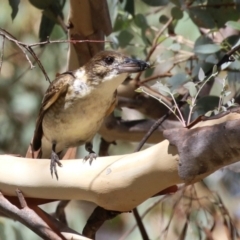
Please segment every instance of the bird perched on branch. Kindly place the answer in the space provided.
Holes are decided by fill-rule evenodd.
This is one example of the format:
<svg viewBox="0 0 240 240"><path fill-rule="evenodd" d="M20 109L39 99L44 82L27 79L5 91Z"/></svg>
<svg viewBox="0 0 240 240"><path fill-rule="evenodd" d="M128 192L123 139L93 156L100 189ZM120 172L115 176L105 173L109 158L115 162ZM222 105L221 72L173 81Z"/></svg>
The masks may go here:
<svg viewBox="0 0 240 240"><path fill-rule="evenodd" d="M56 178L58 179L57 169L56 166L62 166L59 160L61 159L66 151L68 147L74 147L85 144L85 148L89 153L84 159L92 162L97 156L93 150L91 142L94 136L98 131L105 117L112 112L116 103L116 89L127 77L129 73L134 73L142 71L150 67L147 62L130 58L114 51L102 51L94 56L91 60L82 67L74 71L69 71L59 75L50 85L45 94L42 103L37 121L32 144L32 151L38 151L37 158L47 158L51 159L50 166L51 175L55 174Z"/></svg>

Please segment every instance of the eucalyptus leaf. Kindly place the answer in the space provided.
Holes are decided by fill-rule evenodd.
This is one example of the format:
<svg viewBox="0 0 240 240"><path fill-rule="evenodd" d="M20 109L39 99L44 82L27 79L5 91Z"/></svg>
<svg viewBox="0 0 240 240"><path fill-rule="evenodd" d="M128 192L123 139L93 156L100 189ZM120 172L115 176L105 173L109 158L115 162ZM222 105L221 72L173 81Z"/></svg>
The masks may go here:
<svg viewBox="0 0 240 240"><path fill-rule="evenodd" d="M194 108L194 111L192 116L192 120L193 120L198 117L198 116L203 115L209 111L212 111L218 107L219 101L219 97L215 96L206 96L197 100L196 105Z"/></svg>
<svg viewBox="0 0 240 240"><path fill-rule="evenodd" d="M122 30L118 36L119 44L121 47L125 47L129 45L130 41L134 38L133 34L126 30L123 30L123 32Z"/></svg>
<svg viewBox="0 0 240 240"><path fill-rule="evenodd" d="M135 24L136 24L139 28L144 29L148 28L148 24L146 18L143 14L137 14L134 19Z"/></svg>
<svg viewBox="0 0 240 240"><path fill-rule="evenodd" d="M228 21L226 24L226 26L230 27L236 30L240 31L240 23L236 21Z"/></svg>
<svg viewBox="0 0 240 240"><path fill-rule="evenodd" d="M9 0L9 5L11 6L12 10L11 17L13 21L16 16L18 12L18 8L20 1L21 0Z"/></svg>
<svg viewBox="0 0 240 240"><path fill-rule="evenodd" d="M35 7L39 9L43 10L49 7L54 1L55 0L29 0L30 3Z"/></svg>
<svg viewBox="0 0 240 240"><path fill-rule="evenodd" d="M198 75L198 79L201 81L203 81L205 77L205 74L202 68L200 67Z"/></svg>
<svg viewBox="0 0 240 240"><path fill-rule="evenodd" d="M195 46L194 51L195 53L206 54L211 54L217 52L221 50L221 46L220 46L216 44L202 44L204 45Z"/></svg>
<svg viewBox="0 0 240 240"><path fill-rule="evenodd" d="M168 48L171 50L177 52L181 49L181 45L178 43L174 43Z"/></svg>
<svg viewBox="0 0 240 240"><path fill-rule="evenodd" d="M187 90L188 88L189 93L191 97L195 97L197 93L197 90L195 84L192 82L188 82L183 85Z"/></svg>
<svg viewBox="0 0 240 240"><path fill-rule="evenodd" d="M165 95L169 95L171 92L169 87L165 84L159 83L161 82L156 82L153 86L153 88L157 89L161 94Z"/></svg>
<svg viewBox="0 0 240 240"><path fill-rule="evenodd" d="M51 34L51 32L52 32L55 25L55 22L53 21L43 13L42 12L42 16L39 30L39 37L40 41L46 41Z"/></svg>
<svg viewBox="0 0 240 240"><path fill-rule="evenodd" d="M173 7L171 11L171 14L173 18L178 20L182 18L183 18L183 11L179 8L177 7Z"/></svg>
<svg viewBox="0 0 240 240"><path fill-rule="evenodd" d="M207 28L210 29L215 27L216 25L216 24L212 16L209 11L204 10L206 9L196 8L190 8L189 11L189 15L194 23L199 27Z"/></svg>
<svg viewBox="0 0 240 240"><path fill-rule="evenodd" d="M172 77L168 79L167 83L171 86L171 87L172 92L175 88L176 89L181 86L188 81L189 77L187 74L182 72L183 73L178 73L173 76Z"/></svg>
<svg viewBox="0 0 240 240"><path fill-rule="evenodd" d="M134 16L135 12L135 5L134 0L127 0L126 3L125 7L124 8L125 11L129 13L133 16Z"/></svg>

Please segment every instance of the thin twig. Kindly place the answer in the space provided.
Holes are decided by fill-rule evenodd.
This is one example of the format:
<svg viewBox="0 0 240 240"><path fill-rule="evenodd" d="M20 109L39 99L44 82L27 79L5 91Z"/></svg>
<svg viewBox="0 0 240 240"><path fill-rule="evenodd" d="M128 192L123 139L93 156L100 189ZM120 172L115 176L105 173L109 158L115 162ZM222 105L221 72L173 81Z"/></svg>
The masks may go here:
<svg viewBox="0 0 240 240"><path fill-rule="evenodd" d="M4 48L5 40L5 36L3 36L2 39L1 53L0 58L0 72L1 74L1 70L3 62Z"/></svg>
<svg viewBox="0 0 240 240"><path fill-rule="evenodd" d="M84 42L92 42L99 43L106 42L110 42L112 41L96 40L58 40L50 41L49 39L45 41L37 43L27 44L17 40L15 37L5 30L1 28L0 29L0 36L2 36L7 39L11 42L15 43L18 46L25 56L30 65L31 70L34 66L27 53L28 52L35 60L42 71L47 81L50 83L50 80L43 66L35 53L32 48L32 47L44 45L48 44L61 43L72 43L74 44Z"/></svg>
<svg viewBox="0 0 240 240"><path fill-rule="evenodd" d="M9 216L13 219L19 221L33 231L38 235L44 239L49 240L61 240L65 239L66 240L66 238L62 236L62 235L55 232L49 227L43 219L36 214L33 210L28 207L26 203L24 203L24 198L22 194L18 189L17 193L20 201L23 207L22 210L18 208L5 198L1 192L0 195L0 211Z"/></svg>
<svg viewBox="0 0 240 240"><path fill-rule="evenodd" d="M139 143L136 149L135 148L135 152L140 151L143 146L155 130L170 116L172 112L169 110L165 115L160 118L153 124L149 130L142 139Z"/></svg>
<svg viewBox="0 0 240 240"><path fill-rule="evenodd" d="M172 22L173 20L172 16L167 22L159 31L153 41L151 49L150 49L146 58L145 61L149 61L150 58L153 53L160 43L158 43L158 40L163 33ZM139 72L135 78L135 82L138 83L140 81L140 77L142 74L142 72Z"/></svg>
<svg viewBox="0 0 240 240"><path fill-rule="evenodd" d="M149 239L148 235L144 226L141 218L138 212L137 208L134 208L133 210L133 214L137 223L139 229L143 240L149 240Z"/></svg>
<svg viewBox="0 0 240 240"><path fill-rule="evenodd" d="M142 219L155 207L158 205L168 197L169 196L164 195L166 196L164 196L160 198L149 206L148 207L141 216ZM137 226L137 224L134 225L134 226L121 236L119 240L124 240L134 231Z"/></svg>

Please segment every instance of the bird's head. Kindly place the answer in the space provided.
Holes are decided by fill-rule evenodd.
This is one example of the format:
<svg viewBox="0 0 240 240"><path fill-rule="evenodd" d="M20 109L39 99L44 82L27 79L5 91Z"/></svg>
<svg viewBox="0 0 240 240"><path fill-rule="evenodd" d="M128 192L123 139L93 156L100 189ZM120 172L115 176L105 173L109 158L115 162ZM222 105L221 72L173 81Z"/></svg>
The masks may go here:
<svg viewBox="0 0 240 240"><path fill-rule="evenodd" d="M96 54L85 66L85 71L87 72L88 76L88 77L93 84L98 84L101 82L103 82L116 79L117 78L121 75L126 78L126 76L130 73L135 73L143 71L150 67L150 64L144 61L131 58L127 57L124 55L118 52L112 51L103 51Z"/></svg>

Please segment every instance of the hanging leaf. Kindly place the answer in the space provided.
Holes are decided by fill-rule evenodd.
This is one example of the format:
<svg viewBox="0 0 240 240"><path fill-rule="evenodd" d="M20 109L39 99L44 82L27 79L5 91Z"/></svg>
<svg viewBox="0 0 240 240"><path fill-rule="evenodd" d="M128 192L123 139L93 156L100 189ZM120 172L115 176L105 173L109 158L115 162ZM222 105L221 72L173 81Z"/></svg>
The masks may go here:
<svg viewBox="0 0 240 240"><path fill-rule="evenodd" d="M203 81L205 77L205 74L202 68L200 67L198 75L198 79L201 81Z"/></svg>
<svg viewBox="0 0 240 240"><path fill-rule="evenodd" d="M134 37L133 34L126 30L123 30L123 32L122 30L118 36L119 43L120 47L124 47L123 48L129 45L130 42L133 38Z"/></svg>
<svg viewBox="0 0 240 240"><path fill-rule="evenodd" d="M217 52L221 50L221 47L219 45L215 44L203 44L205 45L200 45L195 47L194 50L195 53L206 54L211 54Z"/></svg>
<svg viewBox="0 0 240 240"><path fill-rule="evenodd" d="M189 77L187 74L182 72L183 73L178 73L168 79L167 82L171 87L172 92L173 90L178 88L182 86L182 85L188 81Z"/></svg>
<svg viewBox="0 0 240 240"><path fill-rule="evenodd" d="M12 10L11 17L13 21L16 16L18 12L18 8L20 1L21 0L9 0L9 5L11 6Z"/></svg>
<svg viewBox="0 0 240 240"><path fill-rule="evenodd" d="M146 17L142 14L137 14L134 19L134 22L139 28L144 29L148 28L149 26L147 22Z"/></svg>
<svg viewBox="0 0 240 240"><path fill-rule="evenodd" d="M179 8L177 7L173 7L171 11L171 14L173 18L178 20L182 18L183 18L183 11Z"/></svg>
<svg viewBox="0 0 240 240"><path fill-rule="evenodd" d="M49 7L54 1L55 0L29 0L30 3L35 7L39 9L43 10Z"/></svg>
<svg viewBox="0 0 240 240"><path fill-rule="evenodd" d="M165 84L160 83L162 82L157 81L150 87L153 89L160 92L162 94L166 96L170 94L170 92L171 92L169 87Z"/></svg>
<svg viewBox="0 0 240 240"><path fill-rule="evenodd" d="M240 31L240 23L235 21L228 21L226 24L226 26L228 26L236 30Z"/></svg>
<svg viewBox="0 0 240 240"><path fill-rule="evenodd" d="M198 8L199 9L194 8L190 8L192 9L189 9L189 15L193 22L199 27L207 28L210 29L215 27L216 25L216 24L213 18L209 12L205 10Z"/></svg>
<svg viewBox="0 0 240 240"><path fill-rule="evenodd" d="M55 25L55 22L53 21L43 13L42 12L42 16L39 30L39 37L40 41L46 41L50 35Z"/></svg>
<svg viewBox="0 0 240 240"><path fill-rule="evenodd" d="M126 4L124 8L125 11L129 13L133 16L134 16L135 10L134 0L127 0L126 3Z"/></svg>
<svg viewBox="0 0 240 240"><path fill-rule="evenodd" d="M191 97L195 97L197 93L197 90L195 84L192 82L187 82L187 83L183 85L187 90L188 88L189 93Z"/></svg>

